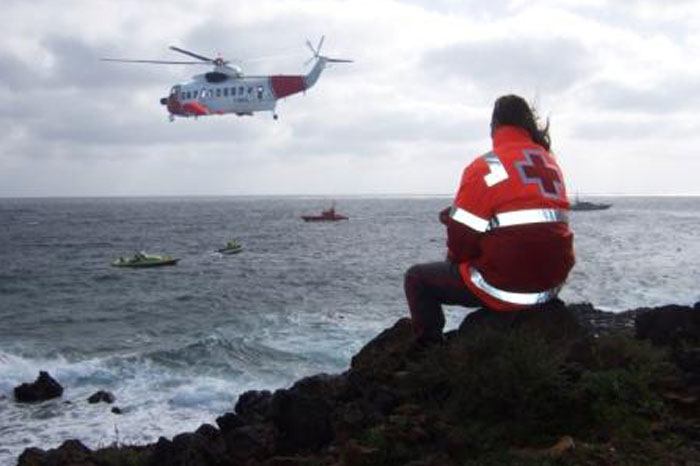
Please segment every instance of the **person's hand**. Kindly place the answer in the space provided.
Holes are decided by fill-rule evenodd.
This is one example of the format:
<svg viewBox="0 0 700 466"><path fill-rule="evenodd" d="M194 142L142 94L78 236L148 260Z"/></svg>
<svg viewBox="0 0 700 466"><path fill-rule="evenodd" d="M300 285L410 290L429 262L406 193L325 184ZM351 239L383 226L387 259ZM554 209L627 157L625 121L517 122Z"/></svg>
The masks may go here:
<svg viewBox="0 0 700 466"><path fill-rule="evenodd" d="M447 225L450 217L451 206L446 208L439 212L439 220L442 224Z"/></svg>

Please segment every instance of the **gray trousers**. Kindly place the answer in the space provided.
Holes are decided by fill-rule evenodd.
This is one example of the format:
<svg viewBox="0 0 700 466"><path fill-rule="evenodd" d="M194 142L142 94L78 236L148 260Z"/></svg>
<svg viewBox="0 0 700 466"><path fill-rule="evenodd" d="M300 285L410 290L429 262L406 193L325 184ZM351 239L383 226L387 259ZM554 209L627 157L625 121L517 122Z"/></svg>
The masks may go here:
<svg viewBox="0 0 700 466"><path fill-rule="evenodd" d="M417 339L425 342L441 340L445 321L442 304L470 307L479 307L483 306L479 299L467 288L460 274L458 264L445 261L413 265L406 271L404 282L404 288L412 320L413 329Z"/></svg>

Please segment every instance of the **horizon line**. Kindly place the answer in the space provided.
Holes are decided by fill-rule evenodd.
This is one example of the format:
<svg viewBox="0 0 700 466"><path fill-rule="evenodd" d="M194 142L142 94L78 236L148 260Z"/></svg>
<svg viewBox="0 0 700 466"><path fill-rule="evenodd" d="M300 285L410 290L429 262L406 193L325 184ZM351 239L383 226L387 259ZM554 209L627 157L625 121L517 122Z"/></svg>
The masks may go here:
<svg viewBox="0 0 700 466"><path fill-rule="evenodd" d="M0 199L6 200L11 199L121 199L166 198L285 198L436 198L453 197L455 193L400 193L338 193L332 194L328 193L278 194L117 194L75 195L0 195ZM700 197L700 193L642 193L585 193L577 192L573 197L570 192L568 198L585 196L586 197Z"/></svg>

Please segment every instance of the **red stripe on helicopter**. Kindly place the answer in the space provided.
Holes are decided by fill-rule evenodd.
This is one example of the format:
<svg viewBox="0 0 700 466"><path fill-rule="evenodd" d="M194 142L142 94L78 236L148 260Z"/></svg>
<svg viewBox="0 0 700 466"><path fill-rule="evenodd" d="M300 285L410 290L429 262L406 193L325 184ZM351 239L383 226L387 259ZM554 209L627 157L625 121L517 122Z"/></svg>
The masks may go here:
<svg viewBox="0 0 700 466"><path fill-rule="evenodd" d="M201 104L197 102L188 102L181 105L185 113L199 116L206 115L210 113L206 107Z"/></svg>
<svg viewBox="0 0 700 466"><path fill-rule="evenodd" d="M306 90L307 88L304 76L298 75L278 75L274 76L270 76L270 84L276 98L280 99L281 98Z"/></svg>

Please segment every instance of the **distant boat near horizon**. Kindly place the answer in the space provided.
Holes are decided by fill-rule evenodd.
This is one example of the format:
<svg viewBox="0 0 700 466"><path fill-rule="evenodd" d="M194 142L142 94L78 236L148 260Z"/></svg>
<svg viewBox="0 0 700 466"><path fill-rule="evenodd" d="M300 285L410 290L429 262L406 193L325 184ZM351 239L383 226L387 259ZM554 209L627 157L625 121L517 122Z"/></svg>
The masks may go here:
<svg viewBox="0 0 700 466"><path fill-rule="evenodd" d="M573 203L571 203L570 208L571 211L588 211L605 210L610 208L613 205L609 203L597 203L586 201L581 201L577 195Z"/></svg>
<svg viewBox="0 0 700 466"><path fill-rule="evenodd" d="M301 218L306 222L329 221L333 221L346 220L350 219L347 216L335 213L335 203L333 203L331 207L327 210L323 210L320 215L302 215Z"/></svg>
<svg viewBox="0 0 700 466"><path fill-rule="evenodd" d="M241 243L236 240L232 240L227 242L227 244L222 248L217 249L216 253L217 252L223 255L231 255L236 254L242 251L243 247Z"/></svg>
<svg viewBox="0 0 700 466"><path fill-rule="evenodd" d="M167 254L150 254L140 251L134 254L132 258L119 257L110 264L115 267L143 268L150 267L169 266L176 265L180 259Z"/></svg>

